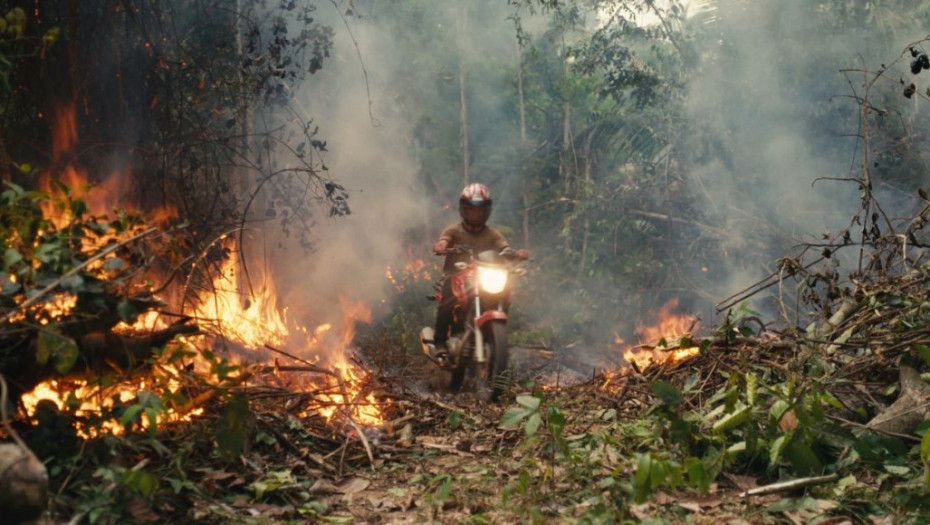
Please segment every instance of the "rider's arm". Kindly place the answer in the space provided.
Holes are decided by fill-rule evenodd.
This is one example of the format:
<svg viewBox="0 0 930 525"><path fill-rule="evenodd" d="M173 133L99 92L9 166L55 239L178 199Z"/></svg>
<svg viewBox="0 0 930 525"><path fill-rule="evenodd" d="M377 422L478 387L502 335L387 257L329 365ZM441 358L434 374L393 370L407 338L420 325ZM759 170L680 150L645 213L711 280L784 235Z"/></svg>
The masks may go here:
<svg viewBox="0 0 930 525"><path fill-rule="evenodd" d="M440 255L450 248L455 244L453 241L454 235L453 226L448 226L441 234L437 242L434 244L432 249L435 254Z"/></svg>

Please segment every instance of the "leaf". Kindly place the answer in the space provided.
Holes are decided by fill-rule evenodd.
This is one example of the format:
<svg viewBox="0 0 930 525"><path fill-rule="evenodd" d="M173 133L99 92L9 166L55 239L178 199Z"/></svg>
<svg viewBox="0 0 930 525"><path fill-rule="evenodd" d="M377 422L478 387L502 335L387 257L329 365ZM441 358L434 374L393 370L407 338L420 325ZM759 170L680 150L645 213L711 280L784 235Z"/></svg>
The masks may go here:
<svg viewBox="0 0 930 525"><path fill-rule="evenodd" d="M654 395L655 395L666 405L670 407L675 407L679 405L683 398L682 393L673 385L667 382L661 380L650 383L650 387Z"/></svg>
<svg viewBox="0 0 930 525"><path fill-rule="evenodd" d="M116 309L120 319L130 325L136 322L138 315L138 310L130 301L120 301L117 305Z"/></svg>
<svg viewBox="0 0 930 525"><path fill-rule="evenodd" d="M560 438L565 425L565 416L557 407L551 406L547 412L547 416L546 423L549 430L555 438Z"/></svg>
<svg viewBox="0 0 930 525"><path fill-rule="evenodd" d="M536 434L541 423L541 416L539 412L533 412L529 417L526 424L525 428L525 432L527 436L532 436Z"/></svg>
<svg viewBox="0 0 930 525"><path fill-rule="evenodd" d="M797 439L789 442L782 453L789 461L794 469L802 475L811 475L822 470L822 465L820 460L808 444Z"/></svg>
<svg viewBox="0 0 930 525"><path fill-rule="evenodd" d="M244 448L248 434L248 427L251 414L249 408L248 400L241 393L231 397L223 409L218 422L216 433L216 439L218 451L223 457L233 457L239 454Z"/></svg>
<svg viewBox="0 0 930 525"><path fill-rule="evenodd" d="M132 404L124 411L120 419L120 423L125 427L128 427L139 420L139 417L143 408L143 406L139 404Z"/></svg>
<svg viewBox="0 0 930 525"><path fill-rule="evenodd" d="M921 344L914 345L921 358L930 366L930 346Z"/></svg>
<svg viewBox="0 0 930 525"><path fill-rule="evenodd" d="M770 465L776 465L785 447L787 441L790 436L787 434L783 434L774 440L770 446L769 455Z"/></svg>
<svg viewBox="0 0 930 525"><path fill-rule="evenodd" d="M141 470L130 470L122 471L122 479L124 484L136 491L141 495L148 498L155 494L158 488L158 481L151 473Z"/></svg>
<svg viewBox="0 0 930 525"><path fill-rule="evenodd" d="M521 405L525 407L531 411L538 410L541 402L540 398L533 396L521 395L516 396L516 402Z"/></svg>
<svg viewBox="0 0 930 525"><path fill-rule="evenodd" d="M683 464L688 477L689 484L699 492L705 494L709 492L711 483L711 478L703 463L699 458L693 457L688 457Z"/></svg>
<svg viewBox="0 0 930 525"><path fill-rule="evenodd" d="M37 339L37 348L36 353L37 363L41 365L45 365L51 360L53 360L53 365L59 373L64 374L71 370L78 360L79 354L79 349L76 342L72 339L57 333L51 330L41 330Z"/></svg>
<svg viewBox="0 0 930 525"><path fill-rule="evenodd" d="M125 261L118 257L111 257L106 259L103 265L103 268L108 271L117 271L121 269L125 266Z"/></svg>
<svg viewBox="0 0 930 525"><path fill-rule="evenodd" d="M633 481L634 493L635 501L639 503L643 502L651 491L649 481L651 476L652 460L650 454L639 454L636 470L634 474Z"/></svg>
<svg viewBox="0 0 930 525"><path fill-rule="evenodd" d="M738 426L749 420L751 413L750 407L741 404L732 412L725 415L713 425L713 430L716 432L723 432Z"/></svg>
<svg viewBox="0 0 930 525"><path fill-rule="evenodd" d="M13 248L7 248L4 253L3 262L4 260L4 268L7 269L11 266L24 260L20 252Z"/></svg>
<svg viewBox="0 0 930 525"><path fill-rule="evenodd" d="M454 430L458 429L461 423L462 417L462 412L457 410L452 410L448 416L448 422L451 429Z"/></svg>
<svg viewBox="0 0 930 525"><path fill-rule="evenodd" d="M74 274L63 278L61 282L62 288L72 293L77 293L83 290L84 286L84 279L79 275Z"/></svg>
<svg viewBox="0 0 930 525"><path fill-rule="evenodd" d="M500 422L500 427L511 427L515 426L527 416L531 413L525 409L517 407L513 407L506 410L502 416Z"/></svg>

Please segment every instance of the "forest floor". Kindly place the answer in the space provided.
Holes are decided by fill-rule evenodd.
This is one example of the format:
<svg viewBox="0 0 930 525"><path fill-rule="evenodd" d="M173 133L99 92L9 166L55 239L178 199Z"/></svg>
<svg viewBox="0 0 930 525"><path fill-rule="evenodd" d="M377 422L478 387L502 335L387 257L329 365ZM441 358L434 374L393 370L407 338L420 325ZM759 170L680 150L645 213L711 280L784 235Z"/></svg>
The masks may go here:
<svg viewBox="0 0 930 525"><path fill-rule="evenodd" d="M676 439L705 439L674 431L683 420L661 414L673 402L683 408L696 399L711 404L722 383L711 380L727 362L738 370L764 355L749 348L723 355L710 351L682 362L626 372L586 368L582 361L555 358L561 353L578 355L574 350L549 352L516 346L511 359L518 373L514 388L496 403L481 403L466 392L455 395L439 393L433 385L436 369L419 355L397 370L372 372L366 387L382 404L382 425L339 424L314 416L295 416L304 393L248 390L248 415L240 418L249 432L240 452L225 457L216 452L237 419L219 405L198 418L154 435L139 433L84 442L70 460L50 460L53 502L42 523L232 523L255 524L308 523L688 523L765 524L920 523L925 514L910 514L907 505L889 502L887 495L911 494L925 500L918 464L897 463L886 472L849 468L839 475L801 487L776 489L767 494L747 496L742 492L803 476L789 469L761 470L751 462L734 463L709 477L683 457ZM669 390L655 385L683 385Z"/></svg>
<svg viewBox="0 0 930 525"><path fill-rule="evenodd" d="M627 380L592 368L586 375L576 361L574 368L565 368L554 360L540 359L534 350L517 347L513 352L516 368L524 371L518 381L537 389L537 395L558 406L566 419L563 435L570 440L597 436L587 458L565 461L547 442L552 437L528 436L524 426L501 426L505 411L514 405L514 395L497 403L481 403L465 392L455 396L438 392L428 379L436 372L428 362L413 366L390 382L404 387L393 393L396 410L405 414L403 425L375 438L377 455L372 463L357 451L355 467L330 480L318 500L327 506L326 520L376 524L407 523L614 523L621 522L715 524L784 523L853 523L843 516L827 519L826 512L836 506L816 498L799 505L771 506L785 499L783 494L742 497L740 492L759 486L755 477L725 474L704 494L685 488L658 490L642 503L628 503L614 480L635 476L633 457L619 457L633 451L634 443L611 442L609 435L624 426L615 438L649 431L636 421L649 401L638 386L618 386Z"/></svg>

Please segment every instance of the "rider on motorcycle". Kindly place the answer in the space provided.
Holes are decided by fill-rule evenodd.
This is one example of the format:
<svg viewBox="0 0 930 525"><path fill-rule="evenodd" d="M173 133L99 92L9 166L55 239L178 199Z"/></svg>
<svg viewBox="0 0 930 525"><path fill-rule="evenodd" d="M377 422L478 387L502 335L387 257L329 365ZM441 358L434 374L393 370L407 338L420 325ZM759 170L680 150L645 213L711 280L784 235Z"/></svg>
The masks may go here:
<svg viewBox="0 0 930 525"><path fill-rule="evenodd" d="M450 276L456 273L455 263L466 260L467 256L460 252L449 253L448 250L458 245L465 245L476 253L488 250L502 251L509 248L509 244L499 230L486 224L492 210L492 201L489 190L484 184L474 183L467 185L460 194L459 203L459 210L462 221L448 226L441 234L438 240L433 246L433 252L438 255L446 255L441 284L441 300L438 306L433 341L423 340L431 356L438 357L446 353L446 345L454 318L454 311L456 300L452 292ZM516 257L525 260L530 256L527 249L514 250Z"/></svg>

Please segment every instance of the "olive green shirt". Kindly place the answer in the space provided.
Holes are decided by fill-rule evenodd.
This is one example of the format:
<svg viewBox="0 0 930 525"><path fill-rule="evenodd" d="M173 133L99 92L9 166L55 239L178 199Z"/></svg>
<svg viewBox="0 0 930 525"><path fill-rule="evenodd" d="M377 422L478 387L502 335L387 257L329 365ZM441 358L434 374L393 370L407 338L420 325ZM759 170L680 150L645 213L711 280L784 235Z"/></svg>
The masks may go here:
<svg viewBox="0 0 930 525"><path fill-rule="evenodd" d="M488 250L500 251L509 246L508 242L498 230L486 225L479 233L472 233L466 230L462 223L457 223L445 228L438 240L447 240L450 249L457 245L466 245L476 254ZM454 253L446 256L443 270L444 274L449 275L456 272L455 263L461 261L467 261L467 255L462 253Z"/></svg>

